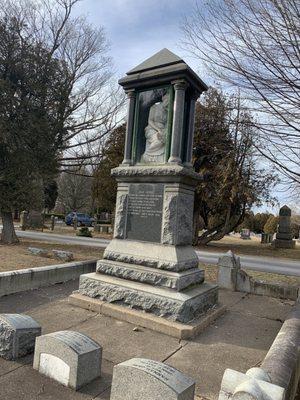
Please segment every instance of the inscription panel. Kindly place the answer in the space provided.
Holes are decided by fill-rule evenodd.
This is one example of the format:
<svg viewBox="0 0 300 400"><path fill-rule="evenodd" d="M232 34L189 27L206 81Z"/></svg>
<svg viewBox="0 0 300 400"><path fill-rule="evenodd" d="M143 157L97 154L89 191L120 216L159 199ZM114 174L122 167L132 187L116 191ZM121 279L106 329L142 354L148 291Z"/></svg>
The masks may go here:
<svg viewBox="0 0 300 400"><path fill-rule="evenodd" d="M84 335L79 332L71 331L59 331L52 333L48 334L48 336L51 336L61 341L74 350L77 354L81 354L89 352L99 348L98 344L88 337Z"/></svg>
<svg viewBox="0 0 300 400"><path fill-rule="evenodd" d="M191 386L194 385L194 381L190 378L182 374L181 372L170 366L153 360L136 358L124 362L129 366L139 369L155 377L160 380L160 381L174 390L178 393L180 393L184 391Z"/></svg>
<svg viewBox="0 0 300 400"><path fill-rule="evenodd" d="M139 183L137 184L130 184L129 188L128 201L127 220L126 237L129 239L154 242L160 242L162 225L163 198L164 190L164 184Z"/></svg>

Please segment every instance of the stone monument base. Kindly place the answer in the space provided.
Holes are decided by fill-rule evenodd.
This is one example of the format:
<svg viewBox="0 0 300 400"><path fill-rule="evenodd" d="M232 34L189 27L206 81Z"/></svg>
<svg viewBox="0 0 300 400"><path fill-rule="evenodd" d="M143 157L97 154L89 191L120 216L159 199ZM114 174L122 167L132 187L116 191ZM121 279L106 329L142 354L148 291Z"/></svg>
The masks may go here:
<svg viewBox="0 0 300 400"><path fill-rule="evenodd" d="M218 300L218 286L213 284L206 283L196 284L191 286L180 292L164 287L158 287L148 284L123 279L98 273L80 275L79 293L83 295L112 303L116 303L123 306L145 311L160 317L168 318L169 320L187 323L202 315L217 304Z"/></svg>
<svg viewBox="0 0 300 400"><path fill-rule="evenodd" d="M294 249L296 245L296 241L294 240L279 239L275 239L272 244L275 248L292 249Z"/></svg>
<svg viewBox="0 0 300 400"><path fill-rule="evenodd" d="M69 304L99 313L103 315L115 318L121 321L127 322L139 327L150 329L179 339L185 340L194 338L198 335L215 320L226 312L226 307L223 305L216 305L206 313L203 315L186 324L172 321L166 318L162 318L152 314L127 307L122 306L115 303L110 303L86 296L75 291L69 298Z"/></svg>

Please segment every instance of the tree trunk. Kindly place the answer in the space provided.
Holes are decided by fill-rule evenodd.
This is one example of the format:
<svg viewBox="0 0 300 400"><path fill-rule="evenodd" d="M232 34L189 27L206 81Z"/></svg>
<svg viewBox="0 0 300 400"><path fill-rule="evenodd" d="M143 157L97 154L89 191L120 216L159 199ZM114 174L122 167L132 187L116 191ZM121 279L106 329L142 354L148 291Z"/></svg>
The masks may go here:
<svg viewBox="0 0 300 400"><path fill-rule="evenodd" d="M3 227L1 237L1 243L6 244L11 244L18 243L19 241L15 232L15 230L13 222L13 217L12 212L2 211L1 212L2 221Z"/></svg>

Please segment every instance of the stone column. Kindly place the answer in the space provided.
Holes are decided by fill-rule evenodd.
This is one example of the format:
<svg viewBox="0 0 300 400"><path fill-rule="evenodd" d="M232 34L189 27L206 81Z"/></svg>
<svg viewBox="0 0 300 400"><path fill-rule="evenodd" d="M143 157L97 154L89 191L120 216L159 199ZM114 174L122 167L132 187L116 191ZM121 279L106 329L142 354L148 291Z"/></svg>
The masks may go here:
<svg viewBox="0 0 300 400"><path fill-rule="evenodd" d="M126 136L125 140L124 159L122 163L122 164L126 164L131 165L132 163L132 142L133 138L134 118L135 106L136 92L133 90L131 90L127 92L127 96L129 100L128 110L127 121Z"/></svg>
<svg viewBox="0 0 300 400"><path fill-rule="evenodd" d="M175 93L174 110L172 132L171 150L170 157L168 162L173 163L182 163L181 157L182 141L183 134L184 114L185 96L185 92L187 87L187 83L182 80L173 82Z"/></svg>
<svg viewBox="0 0 300 400"><path fill-rule="evenodd" d="M194 93L191 98L190 105L190 109L188 125L188 133L186 151L185 160L186 160L184 164L186 167L192 167L192 161L191 163L192 158L193 146L194 134L195 114L195 107L196 101L199 96L199 94L198 93Z"/></svg>

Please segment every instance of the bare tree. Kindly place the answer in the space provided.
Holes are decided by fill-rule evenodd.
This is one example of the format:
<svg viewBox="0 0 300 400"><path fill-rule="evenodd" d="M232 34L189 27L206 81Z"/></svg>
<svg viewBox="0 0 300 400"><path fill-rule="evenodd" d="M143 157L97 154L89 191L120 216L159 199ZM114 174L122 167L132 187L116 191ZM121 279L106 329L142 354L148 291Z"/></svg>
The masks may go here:
<svg viewBox="0 0 300 400"><path fill-rule="evenodd" d="M260 133L260 141L256 142L257 150L269 160L276 164L291 182L300 182L300 47L300 4L298 0L201 0L197 4L191 16L187 18L183 27L185 36L184 45L191 53L204 62L209 71L217 78L229 85L239 88L256 114L256 123Z"/></svg>
<svg viewBox="0 0 300 400"><path fill-rule="evenodd" d="M83 173L82 174L62 173L58 180L58 199L59 204L63 205L65 212L74 211L78 211L91 212L92 204L92 182L90 178L86 176L85 171L78 171Z"/></svg>
<svg viewBox="0 0 300 400"><path fill-rule="evenodd" d="M72 17L72 11L79 0L0 0L0 84L1 90L0 115L0 210L3 222L2 243L12 243L17 241L12 220L12 210L33 207L30 194L30 181L41 182L39 191L43 191L43 182L54 179L58 172L65 170L78 174L82 171L91 171L86 167L99 164L102 156L102 146L107 137L118 124L121 117L119 112L123 102L123 97L112 83L113 72L111 60L107 55L109 47L103 28L94 28L84 17Z"/></svg>

